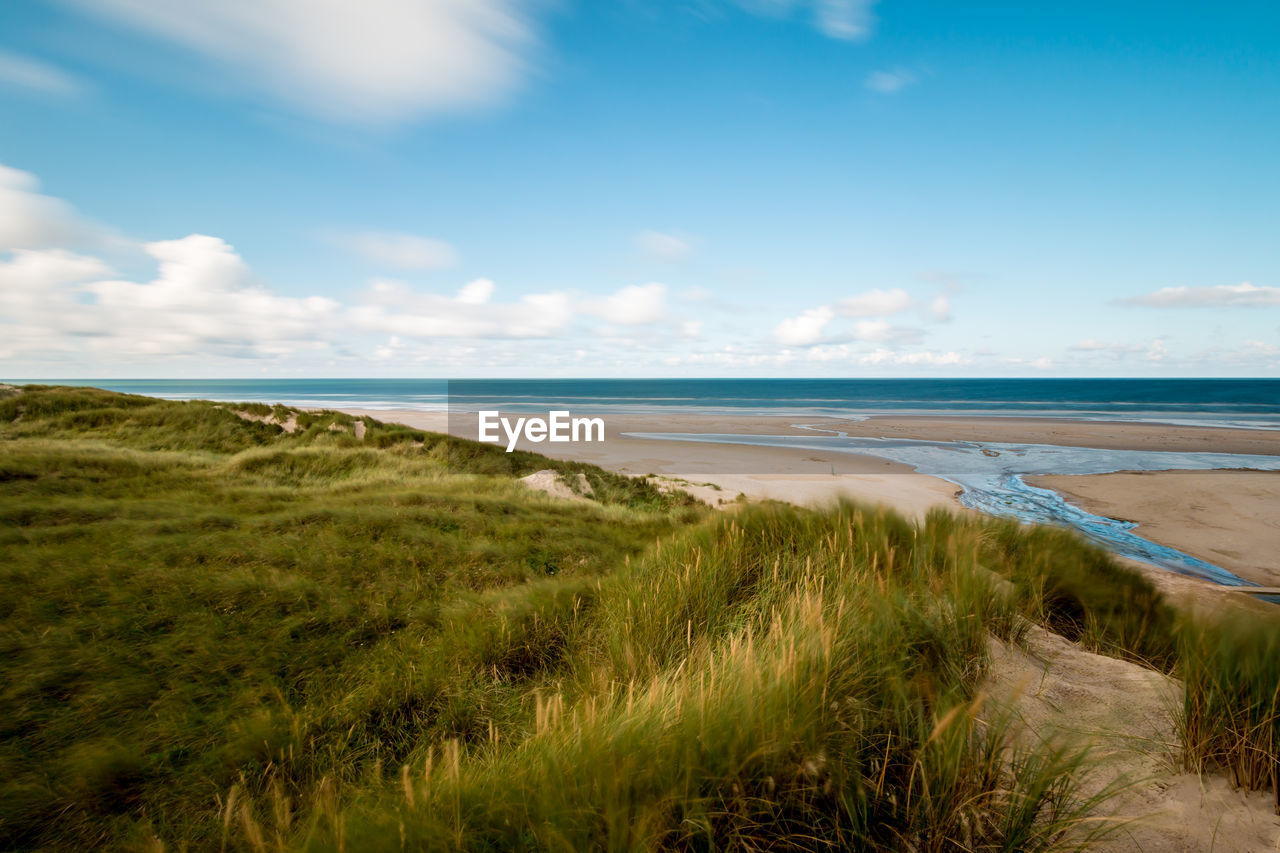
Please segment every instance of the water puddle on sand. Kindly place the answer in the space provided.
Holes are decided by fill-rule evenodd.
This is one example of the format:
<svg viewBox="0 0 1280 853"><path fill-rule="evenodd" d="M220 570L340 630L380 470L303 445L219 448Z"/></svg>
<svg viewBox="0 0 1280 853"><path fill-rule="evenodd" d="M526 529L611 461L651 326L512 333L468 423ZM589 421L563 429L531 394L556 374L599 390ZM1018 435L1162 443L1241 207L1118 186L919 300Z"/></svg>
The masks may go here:
<svg viewBox="0 0 1280 853"><path fill-rule="evenodd" d="M1094 515L1068 503L1057 492L1028 485L1022 480L1025 475L1110 473L1124 471L1205 470L1229 469L1280 470L1280 456L1118 450L1050 445L932 441L854 437L843 433L819 434L818 428L814 435L759 435L625 432L627 437L706 443L793 448L874 456L908 465L920 473L938 477L962 488L961 504L991 515L1070 527L1121 556L1140 560L1174 572L1232 586L1257 586L1224 569L1180 551L1154 543L1134 533L1134 523Z"/></svg>

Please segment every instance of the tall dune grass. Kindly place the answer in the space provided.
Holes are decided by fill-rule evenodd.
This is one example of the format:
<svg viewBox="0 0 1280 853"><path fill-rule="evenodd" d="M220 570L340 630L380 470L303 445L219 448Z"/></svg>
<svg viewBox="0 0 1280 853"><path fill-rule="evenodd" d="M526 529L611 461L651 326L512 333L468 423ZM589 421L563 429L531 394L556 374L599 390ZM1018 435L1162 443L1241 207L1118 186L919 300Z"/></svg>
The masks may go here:
<svg viewBox="0 0 1280 853"><path fill-rule="evenodd" d="M936 529L919 530L895 515L843 505L822 513L779 507L755 508L684 533L600 582L595 604L568 640L562 674L533 693L523 726L496 729L485 742L429 744L407 759L395 784L359 794L347 809L325 810L300 840L307 849L387 849L401 844L424 849L717 849L1050 850L1081 846L1103 829L1088 818L1095 801L1077 795L1087 755L1060 744L1015 748L1006 717L980 694L988 630L1011 604L993 591L990 578L934 559Z"/></svg>
<svg viewBox="0 0 1280 853"><path fill-rule="evenodd" d="M1273 790L1278 814L1280 809L1280 619L1267 614L1240 612L1225 618L1189 620L1180 633L1180 672L1185 684L1184 704L1180 722L1186 767L1199 772L1225 768L1235 784L1250 790Z"/></svg>
<svg viewBox="0 0 1280 853"><path fill-rule="evenodd" d="M276 793L295 804L322 785L353 785L402 760L424 739L473 739L520 713L526 683L555 668L559 611L590 600L590 581L705 513L679 495L660 495L645 483L587 468L602 483L597 502L570 505L531 494L512 479L524 466L557 467L553 460L489 460L502 474L479 474L453 464L455 445L481 461L487 453L442 436L369 422L363 442L355 439L352 419L338 413L295 413L299 433L237 416L252 407L160 401L87 389L32 388L0 399L0 735L0 847L84 849L156 837L201 848L221 832L217 799L239 784L247 797Z"/></svg>

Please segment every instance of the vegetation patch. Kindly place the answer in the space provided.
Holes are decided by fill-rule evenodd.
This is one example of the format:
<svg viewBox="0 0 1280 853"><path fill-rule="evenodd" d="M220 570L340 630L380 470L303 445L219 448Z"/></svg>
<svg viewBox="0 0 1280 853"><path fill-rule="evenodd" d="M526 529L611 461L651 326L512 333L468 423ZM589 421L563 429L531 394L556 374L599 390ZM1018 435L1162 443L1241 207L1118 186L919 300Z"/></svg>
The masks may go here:
<svg viewBox="0 0 1280 853"><path fill-rule="evenodd" d="M1007 714L982 696L988 635L1015 640L1025 625L1038 622L1095 650L1139 661L1186 679L1185 754L1190 767L1228 769L1242 786L1276 785L1276 625L1193 621L1169 609L1147 582L1066 532L934 512L923 524L846 504L817 512L768 503L717 515L684 494L594 468L377 422L336 413L162 401L98 391L29 386L0 396L0 844L7 848L328 849L696 849L1046 850L1082 848L1108 828L1091 816L1108 790L1084 796L1089 754L1067 743L1019 744ZM540 469L591 487L570 503L530 493L517 479ZM234 409L297 423L292 434Z"/></svg>

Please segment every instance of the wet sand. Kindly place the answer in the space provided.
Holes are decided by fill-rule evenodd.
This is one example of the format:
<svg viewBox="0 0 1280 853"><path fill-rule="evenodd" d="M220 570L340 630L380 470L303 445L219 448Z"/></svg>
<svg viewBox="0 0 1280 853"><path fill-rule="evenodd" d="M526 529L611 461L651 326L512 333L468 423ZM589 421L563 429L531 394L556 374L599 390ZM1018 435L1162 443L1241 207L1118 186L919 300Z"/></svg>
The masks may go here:
<svg viewBox="0 0 1280 853"><path fill-rule="evenodd" d="M1152 541L1190 553L1222 567L1243 578L1265 586L1280 586L1280 472L1222 470L1194 471L1128 472L1090 475L1052 475L1026 478L1030 484L1055 490L1080 507L1093 514L1137 522L1136 533Z"/></svg>

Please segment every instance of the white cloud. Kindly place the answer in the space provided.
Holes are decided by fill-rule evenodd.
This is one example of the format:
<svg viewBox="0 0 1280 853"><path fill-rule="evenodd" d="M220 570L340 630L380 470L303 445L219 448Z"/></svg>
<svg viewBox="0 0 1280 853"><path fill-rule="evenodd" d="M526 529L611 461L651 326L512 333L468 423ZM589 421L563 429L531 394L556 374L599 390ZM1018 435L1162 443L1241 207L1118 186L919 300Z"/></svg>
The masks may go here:
<svg viewBox="0 0 1280 853"><path fill-rule="evenodd" d="M782 320L775 329L774 336L783 346L809 346L822 342L825 329L834 317L834 313L831 308L824 306L814 309L807 310L799 316Z"/></svg>
<svg viewBox="0 0 1280 853"><path fill-rule="evenodd" d="M1254 354L1261 357L1273 358L1280 355L1280 346L1257 340L1250 339L1243 341L1243 352Z"/></svg>
<svg viewBox="0 0 1280 853"><path fill-rule="evenodd" d="M775 328L773 338L785 346L809 346L855 341L898 345L919 342L925 333L918 328L893 324L886 318L918 307L925 316L941 321L950 319L950 304L945 296L937 297L927 305L922 305L906 291L901 289L873 289L856 294L831 304L808 310L795 317L784 319ZM852 326L841 332L828 332L828 327L837 316L857 319Z"/></svg>
<svg viewBox="0 0 1280 853"><path fill-rule="evenodd" d="M866 317L899 313L908 310L915 304L913 299L905 290L899 289L886 290L874 289L841 300L834 304L835 311L844 317Z"/></svg>
<svg viewBox="0 0 1280 853"><path fill-rule="evenodd" d="M891 70L877 70L868 75L864 82L865 87L870 90L882 94L894 94L916 83L918 78L912 71L899 68Z"/></svg>
<svg viewBox="0 0 1280 853"><path fill-rule="evenodd" d="M39 181L29 173L0 164L0 251L62 247L97 241L103 233L79 217L72 207L61 200L39 193Z"/></svg>
<svg viewBox="0 0 1280 853"><path fill-rule="evenodd" d="M6 51L0 49L0 85L26 90L43 95L49 95L65 97L77 95L83 91L83 86L78 79L54 66L39 60Z"/></svg>
<svg viewBox="0 0 1280 853"><path fill-rule="evenodd" d="M536 41L529 21L515 0L196 0L74 0L87 10L115 19L198 52L229 70L245 86L264 91L322 117L380 122L401 120L496 100L514 89L527 67L523 54Z"/></svg>
<svg viewBox="0 0 1280 853"><path fill-rule="evenodd" d="M870 367L885 366L947 366L968 364L969 360L957 353L952 351L941 353L927 350L921 351L897 351L882 346L868 352L858 350L847 344L814 346L804 353L804 359L811 362L826 363L847 363Z"/></svg>
<svg viewBox="0 0 1280 853"><path fill-rule="evenodd" d="M1187 308L1218 307L1249 307L1280 306L1280 287L1256 286L1247 282L1237 285L1227 285L1192 287L1168 287L1146 294L1117 300L1120 304L1145 307Z"/></svg>
<svg viewBox="0 0 1280 853"><path fill-rule="evenodd" d="M144 250L159 262L159 275L151 282L103 281L86 285L83 290L95 296L94 314L112 340L112 348L151 354L187 354L205 349L236 356L285 354L309 343L322 343L330 321L339 306L334 300L318 297L296 298L278 296L255 282L247 266L231 246L215 236L192 235L185 238L146 244Z"/></svg>
<svg viewBox="0 0 1280 853"><path fill-rule="evenodd" d="M608 297L585 300L584 311L611 323L624 326L647 325L670 319L666 304L666 288L664 284L654 282L642 285L635 285L624 287Z"/></svg>
<svg viewBox="0 0 1280 853"><path fill-rule="evenodd" d="M416 235L393 232L364 231L338 236L338 242L375 264L406 270L421 270L445 268L457 264L457 252L450 244L437 239Z"/></svg>
<svg viewBox="0 0 1280 853"><path fill-rule="evenodd" d="M457 297L458 301L465 304L481 305L489 302L495 290L495 284L489 279L476 279L463 286L460 290Z"/></svg>
<svg viewBox="0 0 1280 853"><path fill-rule="evenodd" d="M12 358L27 352L46 350L65 352L72 349L77 336L94 334L95 327L83 306L77 302L75 290L68 286L91 278L110 274L110 270L98 259L56 249L52 250L20 250L13 253L11 261L0 261L0 358Z"/></svg>
<svg viewBox="0 0 1280 853"><path fill-rule="evenodd" d="M922 330L912 327L906 327L893 325L883 318L872 320L862 320L855 322L849 338L853 340L874 343L914 343L920 341L923 337Z"/></svg>
<svg viewBox="0 0 1280 853"><path fill-rule="evenodd" d="M1048 370L1053 368L1054 364L1053 360L1047 357L1037 357L1031 358L1013 357L1000 358L1000 362L1007 365L1016 366L1024 366L1039 370Z"/></svg>
<svg viewBox="0 0 1280 853"><path fill-rule="evenodd" d="M688 238L672 234L646 230L635 235L635 242L638 248L648 255L661 260L676 260L687 257L693 253L693 242Z"/></svg>
<svg viewBox="0 0 1280 853"><path fill-rule="evenodd" d="M702 333L700 320L674 317L667 308L667 286L656 282L625 287L601 297L565 292L528 293L509 301L497 301L495 282L481 277L468 282L452 295L420 291L399 280L375 280L361 299L347 305L328 298L283 296L258 283L244 260L223 239L197 234L180 239L132 246L157 266L155 276L147 281L117 276L101 259L44 244L106 233L83 226L73 209L60 200L38 194L34 176L0 166L0 331L0 357L39 361L79 359L80 363L106 366L161 356L194 359L289 356L306 350L350 358L363 351L378 359L421 358L428 350L441 365L467 347L442 342L469 338L493 341L564 337L584 333L577 321L595 317L614 327L665 326L660 337L648 330L630 341L615 336L617 346L642 351L657 341L694 340Z"/></svg>
<svg viewBox="0 0 1280 853"><path fill-rule="evenodd" d="M563 332L572 320L574 310L567 293L557 292L525 295L515 302L497 303L490 301L495 289L493 282L481 278L466 285L453 297L415 291L403 282L383 280L374 283L363 303L350 309L348 315L352 324L361 331L391 334L415 339L438 338L480 338L499 339L544 338Z"/></svg>
<svg viewBox="0 0 1280 853"><path fill-rule="evenodd" d="M183 239L145 244L144 249L158 264L157 278L146 282L98 278L110 272L99 260L58 250L16 252L12 261L0 267L0 327L8 341L4 356L47 351L87 351L98 356L185 356L205 353L231 357L283 355L304 347L322 347L338 303L315 296L301 299L278 296L256 284L240 257L223 240L202 235L192 235Z"/></svg>
<svg viewBox="0 0 1280 853"><path fill-rule="evenodd" d="M859 358L860 362L867 365L926 365L939 366L964 364L968 361L957 353L952 351L937 353L931 351L901 352L880 348Z"/></svg>

